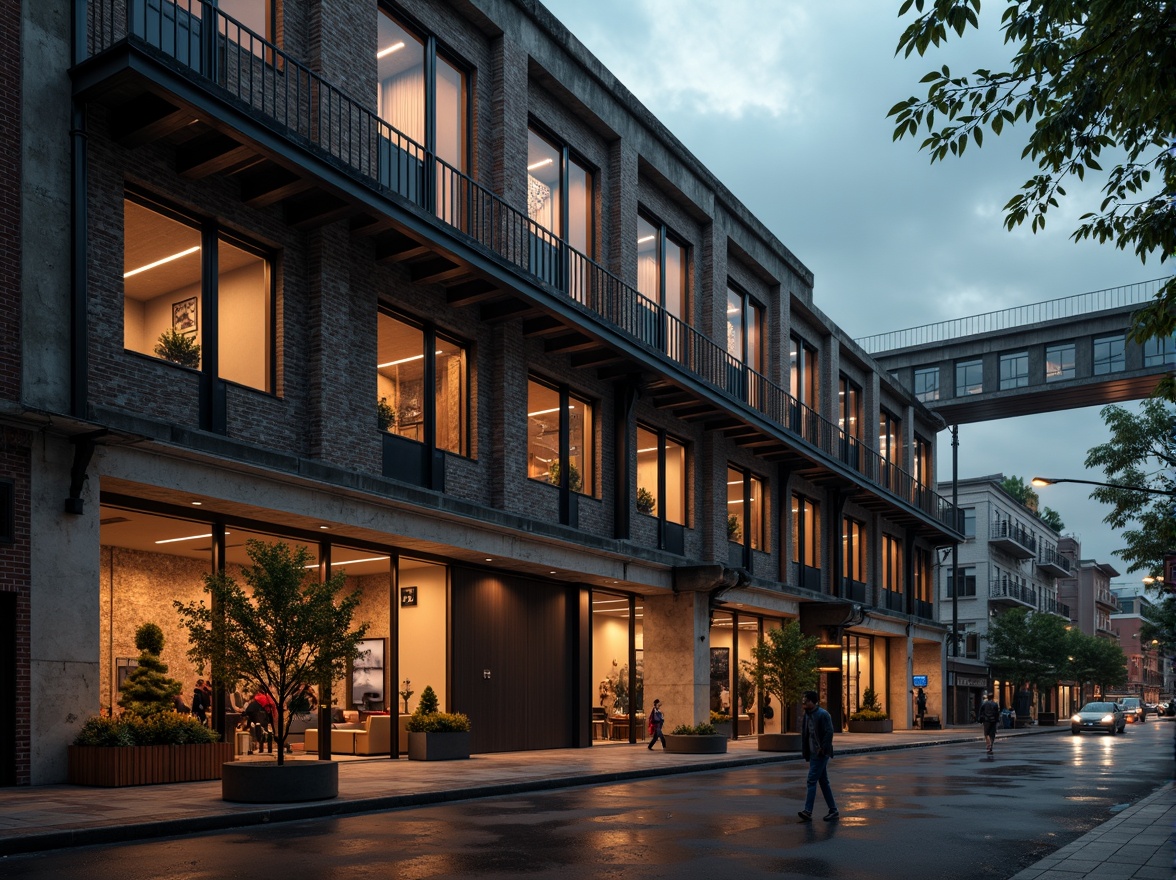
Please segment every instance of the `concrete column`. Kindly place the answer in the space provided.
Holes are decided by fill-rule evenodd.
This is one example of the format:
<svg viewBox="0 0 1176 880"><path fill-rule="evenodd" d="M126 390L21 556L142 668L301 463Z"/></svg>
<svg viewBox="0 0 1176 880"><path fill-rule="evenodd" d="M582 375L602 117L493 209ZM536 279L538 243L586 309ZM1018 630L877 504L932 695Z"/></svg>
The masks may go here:
<svg viewBox="0 0 1176 880"><path fill-rule="evenodd" d="M709 721L709 598L707 592L680 592L673 594L646 597L643 601L644 683L644 702L646 713L651 709L654 699L660 699L666 718L666 729L671 730L679 724L697 724Z"/></svg>
<svg viewBox="0 0 1176 880"><path fill-rule="evenodd" d="M85 513L80 516L63 514L63 504L68 490L73 448L68 441L47 437L33 448L31 459L31 534L38 537L31 545L30 648L30 783L36 785L65 782L67 771L67 748L88 716L98 713L100 702L99 646L100 578L98 478L101 468L101 448L91 461L86 489L82 492Z"/></svg>

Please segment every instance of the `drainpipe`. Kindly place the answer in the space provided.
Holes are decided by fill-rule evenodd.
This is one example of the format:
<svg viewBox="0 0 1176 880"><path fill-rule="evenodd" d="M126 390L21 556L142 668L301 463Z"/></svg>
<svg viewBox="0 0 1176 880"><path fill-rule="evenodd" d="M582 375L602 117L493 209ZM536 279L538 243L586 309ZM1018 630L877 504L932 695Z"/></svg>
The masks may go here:
<svg viewBox="0 0 1176 880"><path fill-rule="evenodd" d="M71 265L70 372L70 415L79 418L86 418L88 407L87 370L88 362L87 324L88 272L87 228L88 224L87 189L87 142L85 109L75 99L71 103L71 222L70 243ZM74 2L72 53L74 65L84 60L86 50L87 18L87 3Z"/></svg>

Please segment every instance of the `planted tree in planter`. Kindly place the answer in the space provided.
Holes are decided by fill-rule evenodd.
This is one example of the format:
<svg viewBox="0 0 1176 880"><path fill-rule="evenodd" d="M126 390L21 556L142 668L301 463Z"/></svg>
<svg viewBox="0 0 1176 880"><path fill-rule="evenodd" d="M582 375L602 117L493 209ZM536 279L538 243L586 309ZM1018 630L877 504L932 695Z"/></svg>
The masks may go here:
<svg viewBox="0 0 1176 880"><path fill-rule="evenodd" d="M469 717L461 713L448 713L439 711L439 701L431 686L426 686L422 693L416 710L406 723L409 739L409 758L415 760L427 760L461 758L468 758L470 754L469 732L471 727ZM435 735L446 735L451 734L460 735L451 738L447 736L439 740Z"/></svg>
<svg viewBox="0 0 1176 880"><path fill-rule="evenodd" d="M162 629L154 623L144 623L135 632L135 647L141 651L137 667L130 672L120 689L119 706L132 715L146 718L175 709L175 698L183 691L181 682L167 676L168 667L160 658L165 641Z"/></svg>
<svg viewBox="0 0 1176 880"><path fill-rule="evenodd" d="M743 662L743 669L758 691L776 697L782 707L798 703L806 690L814 688L818 679L817 638L804 635L797 621L793 620L778 628L768 629L765 634L752 648L752 660ZM786 714L782 719L784 731L790 724ZM766 747L765 741L761 738L761 749Z"/></svg>
<svg viewBox="0 0 1176 880"><path fill-rule="evenodd" d="M861 706L859 710L851 714L849 718L849 732L881 732L885 733L892 732L893 726L887 713L883 711L876 692L873 688L867 688L862 694Z"/></svg>
<svg viewBox="0 0 1176 880"><path fill-rule="evenodd" d="M243 568L242 576L251 589L251 596L231 577L221 574L205 576L205 588L218 615L203 600L187 604L174 602L192 644L189 656L203 668L209 664L213 678L234 689L242 680L273 699L277 708L277 763L283 765L286 735L285 706L309 683L325 683L345 675L347 663L358 656L357 644L367 633L368 623L353 627L353 616L361 598L358 592L341 596L346 577L342 571L321 583L308 565L311 560L308 549L250 539L245 547L252 564Z"/></svg>

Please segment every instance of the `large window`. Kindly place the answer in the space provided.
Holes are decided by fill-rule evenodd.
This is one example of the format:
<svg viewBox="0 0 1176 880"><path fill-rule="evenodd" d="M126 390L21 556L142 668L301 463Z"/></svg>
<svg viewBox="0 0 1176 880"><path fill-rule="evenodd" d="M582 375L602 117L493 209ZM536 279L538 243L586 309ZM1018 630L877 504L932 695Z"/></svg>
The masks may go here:
<svg viewBox="0 0 1176 880"><path fill-rule="evenodd" d="M882 539L882 584L886 600L886 607L891 610L902 611L902 595L904 591L903 552L902 542L899 538L883 534Z"/></svg>
<svg viewBox="0 0 1176 880"><path fill-rule="evenodd" d="M764 354L763 339L764 312L763 307L753 300L748 294L729 284L727 290L727 351L737 361L762 374Z"/></svg>
<svg viewBox="0 0 1176 880"><path fill-rule="evenodd" d="M790 394L799 402L807 406L815 411L819 411L819 367L817 350L799 337L791 334L790 339Z"/></svg>
<svg viewBox="0 0 1176 880"><path fill-rule="evenodd" d="M976 539L976 512L975 508L963 508L961 511L962 525L963 533L966 539Z"/></svg>
<svg viewBox="0 0 1176 880"><path fill-rule="evenodd" d="M638 291L647 299L663 308L670 317L665 322L665 341L651 340L675 359L681 360L684 353L685 338L680 325L690 323L688 296L688 248L675 239L664 224L639 213L637 233Z"/></svg>
<svg viewBox="0 0 1176 880"><path fill-rule="evenodd" d="M914 548L913 560L912 584L914 605L914 610L917 615L928 619L933 617L934 588L932 576L931 554L925 548Z"/></svg>
<svg viewBox="0 0 1176 880"><path fill-rule="evenodd" d="M851 518L847 517L843 519L842 554L843 576L851 588L846 591L845 598L861 601L865 598L863 589L859 595L853 588L853 584L864 584L866 580L866 529L865 524Z"/></svg>
<svg viewBox="0 0 1176 880"><path fill-rule="evenodd" d="M860 439L862 427L861 411L862 401L862 390L859 386L843 375L839 379L839 419L838 426L846 435Z"/></svg>
<svg viewBox="0 0 1176 880"><path fill-rule="evenodd" d="M272 276L270 263L261 250L231 236L212 223L191 218L136 197L124 198L124 348L211 373L223 380L266 391L273 390Z"/></svg>
<svg viewBox="0 0 1176 880"><path fill-rule="evenodd" d="M974 566L960 566L960 584L959 591L956 595L960 597L974 597L976 593L976 572ZM953 575L951 567L947 565L946 588L945 597L951 597L952 593Z"/></svg>
<svg viewBox="0 0 1176 880"><path fill-rule="evenodd" d="M1029 383L1029 360L1027 351L1000 355L1000 390L1006 390L1027 387Z"/></svg>
<svg viewBox="0 0 1176 880"><path fill-rule="evenodd" d="M532 229L529 258L531 271L551 284L565 287L559 239L564 241L575 251L567 254L568 294L583 302L588 288L589 266L585 259L594 257L593 174L574 157L567 146L560 144L531 128L528 132L527 181L528 215L535 225Z"/></svg>
<svg viewBox="0 0 1176 880"><path fill-rule="evenodd" d="M970 361L957 363L955 368L956 374L956 387L955 396L960 397L983 393L983 365L981 360Z"/></svg>
<svg viewBox="0 0 1176 880"><path fill-rule="evenodd" d="M727 533L729 541L760 550L767 551L765 520L765 482L743 469L729 466L727 472Z"/></svg>
<svg viewBox="0 0 1176 880"><path fill-rule="evenodd" d="M662 518L671 523L686 525L687 472L686 467L686 450L684 444L668 436L663 432L639 426L637 430L637 508L640 513Z"/></svg>
<svg viewBox="0 0 1176 880"><path fill-rule="evenodd" d="M531 378L528 385L528 477L559 486L565 482L571 491L587 495L595 495L593 406L588 401L570 392L566 386L554 386Z"/></svg>
<svg viewBox="0 0 1176 880"><path fill-rule="evenodd" d="M792 544L792 561L803 568L820 569L822 564L820 514L820 508L817 502L801 495L794 494L792 500L792 524L791 528Z"/></svg>
<svg viewBox="0 0 1176 880"><path fill-rule="evenodd" d="M1150 367L1176 364L1176 337L1168 336L1164 337L1153 337L1146 340L1144 344L1144 367Z"/></svg>
<svg viewBox="0 0 1176 880"><path fill-rule="evenodd" d="M881 410L879 420L879 452L882 459L894 468L902 465L902 449L901 420L897 417L885 410Z"/></svg>
<svg viewBox="0 0 1176 880"><path fill-rule="evenodd" d="M411 142L387 132L380 140L380 181L404 196L419 202L423 200L425 150L433 153L438 160L436 183L436 205L440 216L455 223L462 200L460 179L442 166L442 161L459 173L467 170L468 140L467 86L465 73L438 52L435 38L428 36L418 36L381 9L378 17L377 70L379 117Z"/></svg>
<svg viewBox="0 0 1176 880"><path fill-rule="evenodd" d="M1093 375L1104 375L1115 372L1123 371L1125 367L1125 337L1122 333L1117 335L1098 338L1093 340Z"/></svg>
<svg viewBox="0 0 1176 880"><path fill-rule="evenodd" d="M937 367L917 368L914 373L914 390L917 400L924 402L935 401L939 399L939 368Z"/></svg>
<svg viewBox="0 0 1176 880"><path fill-rule="evenodd" d="M934 478L932 467L933 462L932 453L932 445L930 441L916 435L914 442L914 477L924 486L929 487L933 486Z"/></svg>
<svg viewBox="0 0 1176 880"><path fill-rule="evenodd" d="M378 425L380 429L460 455L468 454L468 436L467 423L469 410L466 351L464 346L437 333L431 324L414 322L381 309L378 318L377 382Z"/></svg>
<svg viewBox="0 0 1176 880"><path fill-rule="evenodd" d="M1045 353L1046 369L1046 381L1051 382L1075 378L1075 369L1076 347L1075 342L1047 346Z"/></svg>

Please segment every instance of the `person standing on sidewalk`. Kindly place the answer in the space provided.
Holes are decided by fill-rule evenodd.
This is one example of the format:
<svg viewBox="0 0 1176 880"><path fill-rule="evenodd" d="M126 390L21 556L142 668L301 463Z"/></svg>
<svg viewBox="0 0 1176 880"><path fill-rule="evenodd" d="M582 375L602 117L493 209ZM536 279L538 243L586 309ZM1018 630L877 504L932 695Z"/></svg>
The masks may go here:
<svg viewBox="0 0 1176 880"><path fill-rule="evenodd" d="M664 717L660 707L660 700L655 699L652 710L649 716L649 730L651 739L647 749L652 750L659 738L661 740L663 751L666 747L666 741L663 731Z"/></svg>
<svg viewBox="0 0 1176 880"><path fill-rule="evenodd" d="M996 735L997 726L1000 719L1000 708L987 692L978 712L978 717L983 725L983 730L987 748L987 754L992 754Z"/></svg>
<svg viewBox="0 0 1176 880"><path fill-rule="evenodd" d="M829 812L823 817L826 822L839 819L839 814L830 785L827 770L829 761L833 755L833 725L830 714L819 705L819 694L812 690L805 692L802 701L804 715L802 726L802 756L809 762L805 806L798 814L803 822L811 822L817 787L819 785Z"/></svg>

